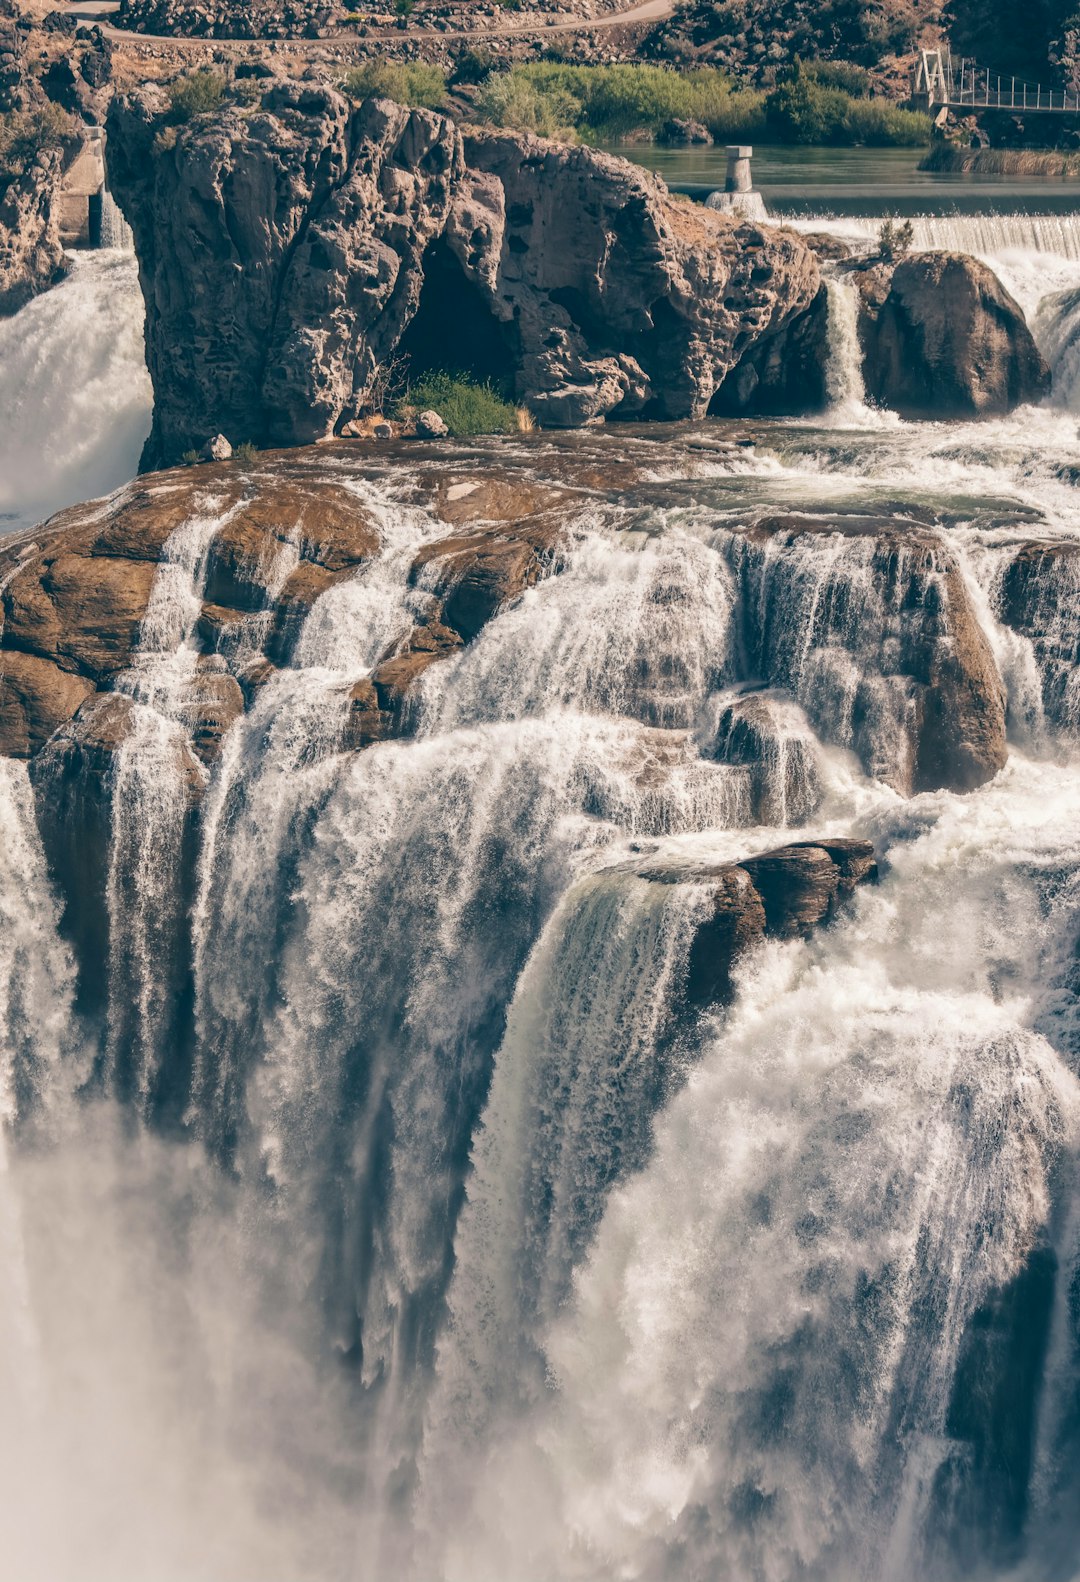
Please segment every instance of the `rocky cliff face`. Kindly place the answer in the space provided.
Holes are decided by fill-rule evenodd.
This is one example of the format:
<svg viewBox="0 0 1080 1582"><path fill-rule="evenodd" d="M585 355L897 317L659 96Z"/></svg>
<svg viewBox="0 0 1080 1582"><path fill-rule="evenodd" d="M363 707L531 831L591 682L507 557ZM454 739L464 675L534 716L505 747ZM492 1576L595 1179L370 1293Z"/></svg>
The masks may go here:
<svg viewBox="0 0 1080 1582"><path fill-rule="evenodd" d="M34 296L48 289L64 272L64 250L61 242L60 201L63 178L82 146L84 121L98 121L103 113L109 73L109 45L98 30L75 37L74 19L59 18L56 24L34 29L10 2L0 5L0 110L4 134L0 148L0 315L12 314Z"/></svg>
<svg viewBox="0 0 1080 1582"><path fill-rule="evenodd" d="M167 463L219 430L233 439L296 445L330 435L372 402L377 370L396 355L407 355L413 369L449 365L501 380L548 425L574 425L611 415L702 416L722 380L754 343L774 335L815 300L820 282L816 258L798 239L674 200L655 177L609 156L504 134L466 137L446 118L373 100L356 109L331 88L279 81L268 88L254 114L235 108L170 129L164 97L152 88L114 105L108 122L111 183L134 229L148 311L148 352L157 405L146 465Z"/></svg>

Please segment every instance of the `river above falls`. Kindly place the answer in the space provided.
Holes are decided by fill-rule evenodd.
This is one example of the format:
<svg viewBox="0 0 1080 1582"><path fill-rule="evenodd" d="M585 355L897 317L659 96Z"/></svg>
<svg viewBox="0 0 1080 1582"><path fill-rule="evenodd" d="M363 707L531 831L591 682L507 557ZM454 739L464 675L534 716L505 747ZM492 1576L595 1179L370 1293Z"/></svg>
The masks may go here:
<svg viewBox="0 0 1080 1582"><path fill-rule="evenodd" d="M771 216L831 213L841 215L987 213L1068 214L1080 209L1080 179L1031 176L999 176L919 171L925 148L841 148L756 145L752 164L756 189L762 193ZM723 186L727 167L723 145L667 148L652 144L611 144L607 150L659 173L672 189L697 196Z"/></svg>

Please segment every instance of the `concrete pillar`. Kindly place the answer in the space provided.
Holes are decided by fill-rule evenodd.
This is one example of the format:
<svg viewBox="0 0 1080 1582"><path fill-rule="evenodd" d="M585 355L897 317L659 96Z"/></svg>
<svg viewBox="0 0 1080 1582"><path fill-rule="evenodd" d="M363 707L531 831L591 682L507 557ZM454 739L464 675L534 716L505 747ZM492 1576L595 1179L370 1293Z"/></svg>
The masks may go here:
<svg viewBox="0 0 1080 1582"><path fill-rule="evenodd" d="M727 165L725 193L747 193L752 191L751 159L754 149L750 146L731 145L726 147Z"/></svg>

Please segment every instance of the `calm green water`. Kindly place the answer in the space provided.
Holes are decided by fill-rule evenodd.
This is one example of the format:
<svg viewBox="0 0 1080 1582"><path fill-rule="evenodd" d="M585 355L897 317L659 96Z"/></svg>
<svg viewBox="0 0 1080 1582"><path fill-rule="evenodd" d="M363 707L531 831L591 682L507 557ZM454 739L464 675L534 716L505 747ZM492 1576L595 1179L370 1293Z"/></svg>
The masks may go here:
<svg viewBox="0 0 1080 1582"><path fill-rule="evenodd" d="M838 214L947 212L951 210L1052 213L1080 211L1080 181L1049 177L970 176L920 172L917 167L924 149L815 148L757 146L753 161L755 187L763 194L771 212L832 212ZM660 173L672 188L699 193L723 186L727 160L723 147L662 148L646 145L612 145L610 150Z"/></svg>

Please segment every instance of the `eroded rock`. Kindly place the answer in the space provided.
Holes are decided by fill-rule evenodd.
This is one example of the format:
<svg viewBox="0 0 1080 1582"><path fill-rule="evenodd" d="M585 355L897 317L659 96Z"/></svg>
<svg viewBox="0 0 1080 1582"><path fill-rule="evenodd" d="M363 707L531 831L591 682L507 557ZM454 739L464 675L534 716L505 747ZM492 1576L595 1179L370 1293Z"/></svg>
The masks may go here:
<svg viewBox="0 0 1080 1582"><path fill-rule="evenodd" d="M813 929L831 921L846 899L861 885L875 882L879 872L872 842L859 839L837 839L793 844L732 863L706 869L643 870L642 877L666 883L691 882L712 886L711 909L694 936L688 959L687 998L691 1004L726 1003L733 995L733 969L748 949L767 937L788 939L807 936Z"/></svg>
<svg viewBox="0 0 1080 1582"><path fill-rule="evenodd" d="M372 99L357 109L328 86L274 80L253 113L231 106L168 132L166 98L153 87L114 104L109 125L112 184L133 226L148 312L148 351L157 407L145 464L161 465L218 432L235 442L302 444L348 428L377 397L379 371L401 353L416 367L453 366L504 380L546 424L573 427L608 415L702 416L723 379L757 341L773 336L814 302L820 283L817 259L797 236L676 201L657 177L612 156L507 133L467 135L445 117Z"/></svg>

